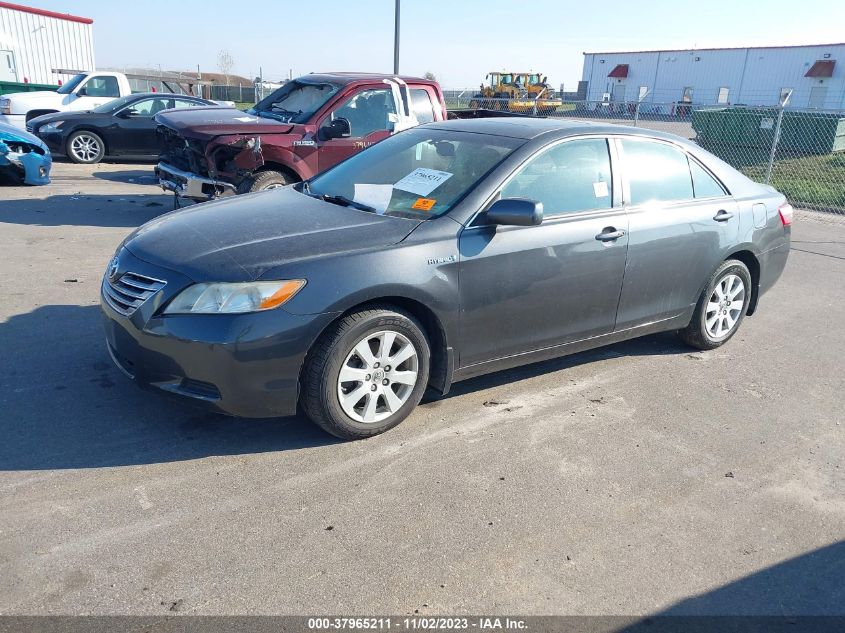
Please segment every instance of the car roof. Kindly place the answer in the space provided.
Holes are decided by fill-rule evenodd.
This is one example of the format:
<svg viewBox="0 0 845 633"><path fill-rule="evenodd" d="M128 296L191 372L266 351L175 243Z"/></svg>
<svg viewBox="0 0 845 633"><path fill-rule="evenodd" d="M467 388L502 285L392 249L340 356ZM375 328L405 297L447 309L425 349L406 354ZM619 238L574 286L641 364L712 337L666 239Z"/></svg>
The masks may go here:
<svg viewBox="0 0 845 633"><path fill-rule="evenodd" d="M141 93L134 93L130 96L137 99L148 98L178 98L193 99L201 101L209 101L206 99L192 95L178 94L174 93L154 92L145 92Z"/></svg>
<svg viewBox="0 0 845 633"><path fill-rule="evenodd" d="M508 116L471 119L454 119L426 124L424 127L492 135L530 140L542 136L562 137L584 134L629 134L675 141L676 142L686 140L674 135L652 130L621 125L566 118L546 118L526 116Z"/></svg>
<svg viewBox="0 0 845 633"><path fill-rule="evenodd" d="M348 72L327 72L323 73L312 73L295 79L315 81L322 81L345 85L351 83L358 81L368 81L390 79L398 78L406 82L429 84L436 84L436 82L422 78L411 76L386 74L382 73Z"/></svg>

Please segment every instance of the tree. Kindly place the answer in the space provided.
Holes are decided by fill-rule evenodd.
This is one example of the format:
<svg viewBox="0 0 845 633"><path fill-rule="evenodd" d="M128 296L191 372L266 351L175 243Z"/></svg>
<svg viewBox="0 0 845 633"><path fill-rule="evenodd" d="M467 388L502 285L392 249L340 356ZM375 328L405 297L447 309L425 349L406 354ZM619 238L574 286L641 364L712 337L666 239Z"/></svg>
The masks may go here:
<svg viewBox="0 0 845 633"><path fill-rule="evenodd" d="M432 72L428 71L424 73L424 78L431 81L437 81L437 78Z"/></svg>
<svg viewBox="0 0 845 633"><path fill-rule="evenodd" d="M234 64L234 60L227 50L221 49L218 54L217 66L220 71L225 77L227 87L229 84L229 74Z"/></svg>

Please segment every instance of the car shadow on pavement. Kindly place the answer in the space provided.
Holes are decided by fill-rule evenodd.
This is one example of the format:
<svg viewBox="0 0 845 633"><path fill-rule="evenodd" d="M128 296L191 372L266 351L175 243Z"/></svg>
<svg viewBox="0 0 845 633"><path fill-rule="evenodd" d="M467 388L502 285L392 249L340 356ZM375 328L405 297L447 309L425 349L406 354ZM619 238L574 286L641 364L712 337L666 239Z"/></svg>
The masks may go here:
<svg viewBox="0 0 845 633"><path fill-rule="evenodd" d="M477 391L494 388L577 366L624 356L640 356L673 355L699 352L683 343L672 332L664 332L558 358L526 365L485 375L455 383L451 387L449 394L440 397L429 390L423 402L429 403Z"/></svg>
<svg viewBox="0 0 845 633"><path fill-rule="evenodd" d="M231 418L207 412L138 388L112 365L105 348L99 306L48 305L0 323L0 439L0 471L114 467L180 461L210 456L251 454L321 446L339 442L302 417L255 420Z"/></svg>
<svg viewBox="0 0 845 633"><path fill-rule="evenodd" d="M130 169L118 171L104 170L93 172L92 177L113 182L136 184L145 184L154 185L159 192L158 179L153 170L152 165L146 169Z"/></svg>
<svg viewBox="0 0 845 633"><path fill-rule="evenodd" d="M111 195L89 195L80 193L78 194L51 196L45 199L33 199L22 198L4 201L0 207L0 224L11 224L45 226L66 226L137 227L173 208L172 198L164 194L138 195L115 194Z"/></svg>
<svg viewBox="0 0 845 633"><path fill-rule="evenodd" d="M274 452L339 443L302 416L268 419L238 419L210 413L160 394L141 390L114 367L105 349L99 305L47 305L0 323L0 412L0 471L107 467L179 461L212 456ZM447 398L428 395L428 405L439 406L438 401L591 362L627 355L673 354L689 350L670 335L658 335L456 383Z"/></svg>
<svg viewBox="0 0 845 633"><path fill-rule="evenodd" d="M620 629L626 633L640 632L659 633L666 631L763 631L769 632L841 631L845 612L845 541L840 541L765 568L708 592L682 600L668 608Z"/></svg>

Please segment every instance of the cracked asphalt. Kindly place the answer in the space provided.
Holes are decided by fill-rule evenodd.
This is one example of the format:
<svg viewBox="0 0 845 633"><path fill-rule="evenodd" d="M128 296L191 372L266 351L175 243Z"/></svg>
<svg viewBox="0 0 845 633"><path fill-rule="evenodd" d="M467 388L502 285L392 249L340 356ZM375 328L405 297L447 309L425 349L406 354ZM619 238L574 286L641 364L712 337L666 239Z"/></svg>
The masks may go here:
<svg viewBox="0 0 845 633"><path fill-rule="evenodd" d="M241 420L211 415L137 389L112 366L104 347L98 308L98 281L117 243L136 226L172 207L155 186L150 165L116 164L88 167L56 163L52 186L0 190L0 614L499 614L845 614L845 415L842 410L845 387L845 218L799 211L793 231L793 251L783 277L728 345L708 353L690 350L667 333L461 383L444 399L429 399L403 424L383 436L352 443L339 443L303 419Z"/></svg>

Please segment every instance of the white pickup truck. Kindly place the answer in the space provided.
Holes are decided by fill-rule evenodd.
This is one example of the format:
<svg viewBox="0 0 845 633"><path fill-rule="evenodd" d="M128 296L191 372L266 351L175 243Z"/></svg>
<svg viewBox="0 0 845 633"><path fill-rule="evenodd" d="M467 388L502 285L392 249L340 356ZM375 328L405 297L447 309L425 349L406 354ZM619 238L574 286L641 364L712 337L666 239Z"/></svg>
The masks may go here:
<svg viewBox="0 0 845 633"><path fill-rule="evenodd" d="M57 90L13 93L0 96L0 123L10 124L24 130L28 120L44 114L68 111L83 111L90 110L118 97L126 96L132 93L128 79L123 73L115 72L90 71L76 75Z"/></svg>

